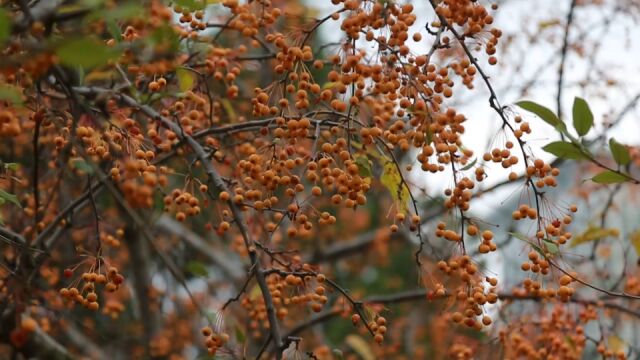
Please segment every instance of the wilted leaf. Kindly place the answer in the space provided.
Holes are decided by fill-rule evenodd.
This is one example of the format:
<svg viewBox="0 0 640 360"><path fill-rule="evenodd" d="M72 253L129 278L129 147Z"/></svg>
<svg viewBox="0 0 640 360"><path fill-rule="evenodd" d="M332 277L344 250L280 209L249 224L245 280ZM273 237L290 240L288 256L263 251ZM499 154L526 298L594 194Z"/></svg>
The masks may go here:
<svg viewBox="0 0 640 360"><path fill-rule="evenodd" d="M606 170L598 174L590 179L594 182L602 184L608 184L619 183L624 182L629 180L629 177L622 174L610 170Z"/></svg>
<svg viewBox="0 0 640 360"><path fill-rule="evenodd" d="M8 201L16 205L16 206L21 207L21 205L16 195L12 194L9 193L1 189L0 190L0 200L1 200L3 204L7 201Z"/></svg>
<svg viewBox="0 0 640 360"><path fill-rule="evenodd" d="M346 337L345 342L348 345L364 360L374 360L375 356L372 351L368 342L367 342L361 337L355 334L351 334Z"/></svg>
<svg viewBox="0 0 640 360"><path fill-rule="evenodd" d="M409 200L410 196L409 192L406 186L404 186L401 175L393 162L389 161L384 164L384 168L383 173L381 179L382 184L387 188L393 197L399 204L398 206L404 211L408 210L407 209L407 201Z"/></svg>
<svg viewBox="0 0 640 360"><path fill-rule="evenodd" d="M619 143L612 137L609 142L610 151L616 163L623 166L630 164L631 158L628 149L623 145Z"/></svg>
<svg viewBox="0 0 640 360"><path fill-rule="evenodd" d="M576 131L578 135L583 136L587 134L593 125L594 119L593 115L590 109L588 103L584 99L577 97L574 100L572 112L573 112L573 124Z"/></svg>
<svg viewBox="0 0 640 360"><path fill-rule="evenodd" d="M178 79L178 81L179 87L182 92L185 92L189 90L193 87L194 81L194 74L190 71L183 68L178 68L176 71L176 75Z"/></svg>
<svg viewBox="0 0 640 360"><path fill-rule="evenodd" d="M594 241L597 241L610 236L614 237L618 237L620 233L618 229L614 228L603 228L594 225L590 225L584 232L572 238L572 240L570 243L570 247L574 247L583 243Z"/></svg>
<svg viewBox="0 0 640 360"><path fill-rule="evenodd" d="M287 349L285 349L282 353L282 359L285 360L308 360L309 358L305 353L298 349L298 344L299 343L291 341Z"/></svg>
<svg viewBox="0 0 640 360"><path fill-rule="evenodd" d="M542 149L560 158L567 159L577 159L575 160L584 159L588 159L588 156L576 145L570 142L557 141L548 144Z"/></svg>
<svg viewBox="0 0 640 360"><path fill-rule="evenodd" d="M525 100L515 103L520 107L525 110L533 113L549 124L555 128L559 127L564 130L564 124L557 116L554 112L547 108L534 102Z"/></svg>
<svg viewBox="0 0 640 360"><path fill-rule="evenodd" d="M185 267L188 272L196 276L202 277L206 277L208 276L208 272L204 264L200 262L196 261L188 261Z"/></svg>
<svg viewBox="0 0 640 360"><path fill-rule="evenodd" d="M116 59L119 55L119 51L110 47L96 39L83 38L81 39L71 40L61 45L56 51L56 53L62 63L71 66L78 66L86 68L96 67L107 64L111 60Z"/></svg>

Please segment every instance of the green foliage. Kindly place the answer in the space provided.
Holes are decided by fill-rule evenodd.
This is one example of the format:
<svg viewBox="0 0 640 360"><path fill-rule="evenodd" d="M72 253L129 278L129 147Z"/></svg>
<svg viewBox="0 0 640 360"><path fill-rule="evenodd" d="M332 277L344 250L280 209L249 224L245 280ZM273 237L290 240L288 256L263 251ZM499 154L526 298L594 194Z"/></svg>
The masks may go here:
<svg viewBox="0 0 640 360"><path fill-rule="evenodd" d="M168 25L163 25L158 28L152 32L149 38L150 42L157 47L161 47L164 51L173 53L179 49L179 42L180 40L178 34Z"/></svg>
<svg viewBox="0 0 640 360"><path fill-rule="evenodd" d="M546 107L531 101L524 100L516 103L519 107L525 110L533 113L539 117L544 121L549 124L555 128L564 128L564 124L558 117L555 113Z"/></svg>
<svg viewBox="0 0 640 360"><path fill-rule="evenodd" d="M94 168L87 162L83 159L74 159L72 162L72 166L77 169L87 174L91 174L94 172Z"/></svg>
<svg viewBox="0 0 640 360"><path fill-rule="evenodd" d="M542 243L543 247L540 246L531 241L528 237L520 233L516 232L509 232L509 234L517 239L527 243L537 252L541 255L545 257L547 253L551 255L556 255L559 253L559 249L558 245L554 242L548 239L542 239Z"/></svg>
<svg viewBox="0 0 640 360"><path fill-rule="evenodd" d="M199 10L203 9L206 5L208 1L196 0L172 0L171 2L184 8L191 10Z"/></svg>
<svg viewBox="0 0 640 360"><path fill-rule="evenodd" d="M609 170L606 170L601 172L592 178L590 179L594 182L602 184L606 184L621 183L630 180L630 178L623 174Z"/></svg>
<svg viewBox="0 0 640 360"><path fill-rule="evenodd" d="M190 261L186 264L185 268L188 272L195 276L200 277L206 277L208 276L208 272L204 264L198 261Z"/></svg>
<svg viewBox="0 0 640 360"><path fill-rule="evenodd" d="M121 21L143 15L144 9L139 3L133 2L123 4L119 5L110 9L102 9L102 8L94 10L86 19L92 21L98 20L113 21Z"/></svg>
<svg viewBox="0 0 640 360"><path fill-rule="evenodd" d="M477 158L474 158L473 160L459 170L464 171L465 171L470 169L475 166L475 165L477 162Z"/></svg>
<svg viewBox="0 0 640 360"><path fill-rule="evenodd" d="M571 142L560 141L556 141L548 144L542 149L560 158L580 160L585 159L589 159L589 156L585 152L585 151L575 144Z"/></svg>
<svg viewBox="0 0 640 360"><path fill-rule="evenodd" d="M65 42L56 49L56 53L59 58L61 63L70 66L76 67L91 68L101 66L106 64L111 60L116 59L120 53L117 49L111 48L97 39L89 38L82 38Z"/></svg>
<svg viewBox="0 0 640 360"><path fill-rule="evenodd" d="M587 134L592 127L594 122L594 117L587 102L583 98L576 97L574 100L572 112L573 118L573 125L575 129L579 136L583 136Z"/></svg>
<svg viewBox="0 0 640 360"><path fill-rule="evenodd" d="M19 201L17 196L15 194L11 194L1 189L0 190L0 205L4 205L7 201L19 207L21 207L21 205Z"/></svg>
<svg viewBox="0 0 640 360"><path fill-rule="evenodd" d="M17 163L4 163L3 165L5 170L7 170L16 171L19 167L20 165ZM0 163L2 163L1 160Z"/></svg>
<svg viewBox="0 0 640 360"><path fill-rule="evenodd" d="M22 93L19 88L11 85L5 84L0 84L0 101L7 101L15 105L22 105L23 101L22 100Z"/></svg>
<svg viewBox="0 0 640 360"><path fill-rule="evenodd" d="M371 178L372 176L371 161L364 155L356 155L355 158L355 162L358 167L360 177Z"/></svg>
<svg viewBox="0 0 640 360"><path fill-rule="evenodd" d="M628 149L623 145L619 143L612 137L609 142L610 151L614 159L617 164L622 166L627 165L631 162L631 158Z"/></svg>
<svg viewBox="0 0 640 360"><path fill-rule="evenodd" d="M3 45L4 43L8 38L11 32L11 23L10 18L5 9L0 8L0 45Z"/></svg>

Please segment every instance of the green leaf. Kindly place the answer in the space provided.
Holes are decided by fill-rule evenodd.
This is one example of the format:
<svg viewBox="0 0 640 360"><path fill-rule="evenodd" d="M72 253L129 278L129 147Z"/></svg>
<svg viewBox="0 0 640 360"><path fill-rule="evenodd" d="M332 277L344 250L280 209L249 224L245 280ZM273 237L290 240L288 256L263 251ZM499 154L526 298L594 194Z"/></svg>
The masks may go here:
<svg viewBox="0 0 640 360"><path fill-rule="evenodd" d="M121 4L110 9L103 9L99 8L92 12L87 18L87 20L92 21L98 20L113 21L113 20L118 21L128 20L129 19L143 15L144 8L140 4L133 2L128 2L130 3Z"/></svg>
<svg viewBox="0 0 640 360"><path fill-rule="evenodd" d="M158 50L163 50L172 53L177 51L179 47L180 40L178 35L172 27L168 25L163 25L165 26L161 26L152 32L149 38L152 44L153 44L157 47L161 47L162 49L155 49Z"/></svg>
<svg viewBox="0 0 640 360"><path fill-rule="evenodd" d="M333 355L336 360L344 360L344 356L342 351L341 350L336 348L337 349L333 349L332 352Z"/></svg>
<svg viewBox="0 0 640 360"><path fill-rule="evenodd" d="M235 333L236 341L240 344L244 344L246 340L246 336L245 334L239 326L235 326Z"/></svg>
<svg viewBox="0 0 640 360"><path fill-rule="evenodd" d="M8 201L12 203L21 208L21 205L16 195L12 194L9 193L1 189L0 190L0 201L1 199L3 204L7 201Z"/></svg>
<svg viewBox="0 0 640 360"><path fill-rule="evenodd" d="M107 29L114 40L118 43L120 43L122 39L121 29L120 28L115 20L107 20L106 23Z"/></svg>
<svg viewBox="0 0 640 360"><path fill-rule="evenodd" d="M16 105L20 105L23 103L22 98L22 91L17 87L12 85L4 84L0 84L0 101L7 101L11 103Z"/></svg>
<svg viewBox="0 0 640 360"><path fill-rule="evenodd" d="M83 159L76 159L72 161L72 166L77 169L87 174L91 174L94 172L94 168L88 163Z"/></svg>
<svg viewBox="0 0 640 360"><path fill-rule="evenodd" d="M542 149L560 158L569 159L577 159L577 160L590 158L576 145L570 142L557 141L548 144Z"/></svg>
<svg viewBox="0 0 640 360"><path fill-rule="evenodd" d="M4 163L4 167L6 170L17 171L20 165L17 163Z"/></svg>
<svg viewBox="0 0 640 360"><path fill-rule="evenodd" d="M111 60L116 59L119 55L119 51L110 47L96 39L84 38L69 41L61 45L56 51L56 53L62 63L69 66L78 66L86 68L91 68L107 64Z"/></svg>
<svg viewBox="0 0 640 360"><path fill-rule="evenodd" d="M602 184L606 184L621 183L630 180L630 178L620 173L615 172L610 170L605 170L590 179L594 182Z"/></svg>
<svg viewBox="0 0 640 360"><path fill-rule="evenodd" d="M7 14L6 10L2 8L0 8L0 45L3 45L4 43L8 38L11 32L11 20L9 14Z"/></svg>
<svg viewBox="0 0 640 360"><path fill-rule="evenodd" d="M514 232L509 232L509 234L517 239L522 241L526 243L530 246L537 252L541 255L546 257L546 252L541 248L537 245L532 242L527 236L520 233ZM544 238L547 252L553 255L557 254L559 250L556 244L545 239Z"/></svg>
<svg viewBox="0 0 640 360"><path fill-rule="evenodd" d="M559 249L558 245L554 242L548 239L543 239L545 247L548 253L552 255L556 255L559 253Z"/></svg>
<svg viewBox="0 0 640 360"><path fill-rule="evenodd" d="M573 116L573 124L575 129L579 136L583 136L587 134L592 127L594 122L594 117L587 102L583 98L575 97L572 110Z"/></svg>
<svg viewBox="0 0 640 360"><path fill-rule="evenodd" d="M364 155L356 155L355 158L355 162L358 167L360 177L370 178L372 177L372 173L371 164L370 160Z"/></svg>
<svg viewBox="0 0 640 360"><path fill-rule="evenodd" d="M82 0L81 3L83 5L88 7L93 8L100 6L104 4L105 0Z"/></svg>
<svg viewBox="0 0 640 360"><path fill-rule="evenodd" d="M563 122L559 119L555 113L546 107L543 106L531 101L524 100L516 103L520 107L525 110L533 113L549 124L555 128L559 127L564 130L565 127Z"/></svg>
<svg viewBox="0 0 640 360"><path fill-rule="evenodd" d="M190 10L200 10L204 8L206 4L202 1L192 0L172 0L172 2L176 5L178 5L184 8L188 8Z"/></svg>
<svg viewBox="0 0 640 360"><path fill-rule="evenodd" d="M188 91L189 89L190 91L194 84L194 74L190 71L183 68L178 68L176 71L176 75L178 79L179 87L182 92Z"/></svg>
<svg viewBox="0 0 640 360"><path fill-rule="evenodd" d="M520 240L525 242L530 243L530 241L528 237L523 234L516 232L509 232L510 235Z"/></svg>
<svg viewBox="0 0 640 360"><path fill-rule="evenodd" d="M199 277L206 277L208 276L208 272L205 266L205 265L200 262L196 261L188 261L186 265L186 270L192 274Z"/></svg>
<svg viewBox="0 0 640 360"><path fill-rule="evenodd" d="M461 171L465 171L468 170L474 166L477 162L477 158L474 158L472 161L460 169Z"/></svg>
<svg viewBox="0 0 640 360"><path fill-rule="evenodd" d="M609 142L610 151L616 163L622 166L628 165L631 161L631 158L628 149L623 145L619 143L612 137Z"/></svg>

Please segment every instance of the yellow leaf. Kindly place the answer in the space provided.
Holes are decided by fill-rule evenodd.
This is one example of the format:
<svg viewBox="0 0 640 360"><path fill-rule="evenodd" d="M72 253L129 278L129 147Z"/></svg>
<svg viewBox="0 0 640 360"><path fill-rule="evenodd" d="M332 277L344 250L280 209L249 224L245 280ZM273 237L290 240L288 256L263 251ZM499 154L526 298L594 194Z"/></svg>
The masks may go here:
<svg viewBox="0 0 640 360"><path fill-rule="evenodd" d="M178 68L176 71L176 75L178 79L179 87L182 92L185 92L189 90L193 87L194 81L194 74L190 71L182 68Z"/></svg>
<svg viewBox="0 0 640 360"><path fill-rule="evenodd" d="M575 236L570 243L570 247L574 247L581 244L588 242L595 241L608 237L618 237L620 232L617 228L602 228L598 226L590 225L584 232L579 235Z"/></svg>
<svg viewBox="0 0 640 360"><path fill-rule="evenodd" d="M363 360L374 360L375 357L368 343L361 337L357 335L352 334L347 336L345 340L346 344L350 346Z"/></svg>
<svg viewBox="0 0 640 360"><path fill-rule="evenodd" d="M623 350L625 346L625 342L619 337L615 335L610 335L607 341L609 349L615 352L620 351L618 350Z"/></svg>
<svg viewBox="0 0 640 360"><path fill-rule="evenodd" d="M407 201L409 200L410 196L409 192L402 180L401 174L399 173L397 168L393 162L389 161L384 164L384 168L383 173L381 179L382 184L388 189L394 199L398 204L399 208L406 213L407 207Z"/></svg>
<svg viewBox="0 0 640 360"><path fill-rule="evenodd" d="M329 82L325 83L322 87L324 89L329 89L333 88L336 84L335 82Z"/></svg>
<svg viewBox="0 0 640 360"><path fill-rule="evenodd" d="M231 123L235 122L237 117L234 109L231 103L228 99L224 98L225 99L221 99L222 104L228 116L229 120Z"/></svg>
<svg viewBox="0 0 640 360"><path fill-rule="evenodd" d="M552 19L554 20L542 21L538 23L540 29L543 29L559 25L560 23L561 22L557 19Z"/></svg>
<svg viewBox="0 0 640 360"><path fill-rule="evenodd" d="M112 79L114 75L114 71L93 71L91 72L85 76L84 80L85 84L89 84L91 83L98 82L107 81Z"/></svg>
<svg viewBox="0 0 640 360"><path fill-rule="evenodd" d="M254 300L255 300L261 297L262 295L262 294L261 290L257 284L253 286L253 287L249 293L249 299Z"/></svg>
<svg viewBox="0 0 640 360"><path fill-rule="evenodd" d="M631 233L630 238L631 243L633 246L635 250L637 255L640 256L640 229L638 229Z"/></svg>

